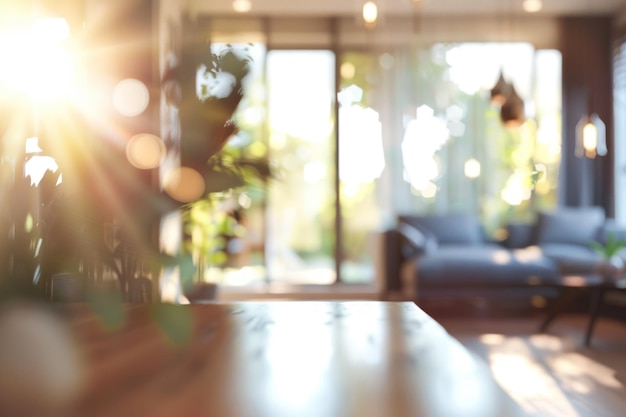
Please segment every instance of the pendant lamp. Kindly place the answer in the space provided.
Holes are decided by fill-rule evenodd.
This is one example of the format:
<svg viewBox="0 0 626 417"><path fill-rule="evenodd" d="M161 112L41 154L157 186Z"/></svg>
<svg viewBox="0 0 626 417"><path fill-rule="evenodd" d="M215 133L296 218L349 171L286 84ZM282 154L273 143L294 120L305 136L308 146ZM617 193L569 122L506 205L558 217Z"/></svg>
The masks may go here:
<svg viewBox="0 0 626 417"><path fill-rule="evenodd" d="M500 110L500 117L505 126L513 128L518 127L525 121L525 116L524 103L512 84L509 84L510 89L505 101Z"/></svg>
<svg viewBox="0 0 626 417"><path fill-rule="evenodd" d="M543 4L542 0L524 0L522 4L523 9L528 13L535 13L539 12L543 8Z"/></svg>
<svg viewBox="0 0 626 417"><path fill-rule="evenodd" d="M497 81L493 88L491 89L490 94L491 104L501 107L506 101L508 95L512 86L505 80L504 75L502 70L500 70L499 76Z"/></svg>
<svg viewBox="0 0 626 417"><path fill-rule="evenodd" d="M576 125L576 138L575 155L580 158L585 157L593 159L596 155L603 156L607 154L606 139L606 127L604 123L596 113L592 113L591 115L584 114Z"/></svg>
<svg viewBox="0 0 626 417"><path fill-rule="evenodd" d="M378 12L378 7L374 1L370 0L363 4L362 11L362 18L366 28L369 29L373 29L377 26Z"/></svg>

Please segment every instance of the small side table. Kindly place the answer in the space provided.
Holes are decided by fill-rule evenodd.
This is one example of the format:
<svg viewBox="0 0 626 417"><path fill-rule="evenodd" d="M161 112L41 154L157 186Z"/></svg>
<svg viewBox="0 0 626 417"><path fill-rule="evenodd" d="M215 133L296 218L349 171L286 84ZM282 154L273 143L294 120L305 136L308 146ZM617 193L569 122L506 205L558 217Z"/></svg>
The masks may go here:
<svg viewBox="0 0 626 417"><path fill-rule="evenodd" d="M541 324L539 328L539 332L544 333L557 316L563 312L586 294L591 296L589 308L589 317L584 342L586 347L590 346L590 344L595 324L600 312L605 293L609 291L622 291L626 289L626 276L622 276L617 279L609 280L598 274L582 274L578 275L564 275L558 284L561 294L547 316Z"/></svg>

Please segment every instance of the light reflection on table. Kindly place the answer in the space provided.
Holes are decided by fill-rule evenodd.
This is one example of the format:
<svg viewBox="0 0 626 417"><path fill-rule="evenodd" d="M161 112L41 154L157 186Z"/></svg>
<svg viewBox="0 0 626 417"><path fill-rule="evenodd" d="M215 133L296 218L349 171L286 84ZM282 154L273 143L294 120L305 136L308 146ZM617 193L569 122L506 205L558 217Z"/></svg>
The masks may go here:
<svg viewBox="0 0 626 417"><path fill-rule="evenodd" d="M195 313L197 334L202 334L202 327L211 326L215 333L209 341L197 342L184 353L173 351L171 355L155 362L153 369L143 369L152 377L134 380L127 375L127 390L108 395L108 401L85 402L85 415L150 416L311 417L425 416L462 417L521 416L525 414L497 385L485 364L473 356L437 323L412 303L368 302L259 302L187 306Z"/></svg>

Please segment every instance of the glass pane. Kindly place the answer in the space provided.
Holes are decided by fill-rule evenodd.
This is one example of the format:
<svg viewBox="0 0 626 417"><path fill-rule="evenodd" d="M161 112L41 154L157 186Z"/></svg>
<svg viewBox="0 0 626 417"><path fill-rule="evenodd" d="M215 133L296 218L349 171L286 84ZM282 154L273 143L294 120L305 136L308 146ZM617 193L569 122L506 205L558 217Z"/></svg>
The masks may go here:
<svg viewBox="0 0 626 417"><path fill-rule="evenodd" d="M379 180L385 166L381 118L374 100L376 84L380 70L379 58L376 54L356 53L343 54L340 68L341 80L341 89L338 96L339 106L339 161L340 195L343 219L342 224L343 254L341 268L341 278L343 282L356 283L372 282L375 275L374 260L378 249L377 231L381 229L381 210L379 200ZM381 59L392 59L391 56L383 55Z"/></svg>
<svg viewBox="0 0 626 417"><path fill-rule="evenodd" d="M556 50L538 50L535 56L535 85L534 92L536 107L536 142L534 159L536 168L540 174L535 187L535 205L538 209L555 207L557 205L558 187L559 180L558 175L561 158L562 132L562 111L561 70L562 58L560 51Z"/></svg>
<svg viewBox="0 0 626 417"><path fill-rule="evenodd" d="M268 189L266 254L269 280L283 282L325 284L334 282L336 277L334 259L335 235L335 192L334 188L335 168L335 142L334 133L335 57L331 51L312 51L284 50L269 52L267 56L267 89L269 132L269 156L279 176L270 182Z"/></svg>

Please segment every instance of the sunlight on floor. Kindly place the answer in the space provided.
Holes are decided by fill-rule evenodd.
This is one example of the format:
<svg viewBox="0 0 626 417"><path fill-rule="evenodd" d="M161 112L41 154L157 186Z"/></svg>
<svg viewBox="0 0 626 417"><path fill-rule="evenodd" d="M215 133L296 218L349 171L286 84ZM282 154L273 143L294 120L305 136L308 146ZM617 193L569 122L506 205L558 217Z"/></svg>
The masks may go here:
<svg viewBox="0 0 626 417"><path fill-rule="evenodd" d="M579 416L557 384L545 371L542 365L529 359L528 347L520 338L510 338L505 340L503 344L493 347L489 355L489 361L493 374L497 381L509 395L523 407L525 411L545 416L574 417ZM550 410L543 409L549 404Z"/></svg>
<svg viewBox="0 0 626 417"><path fill-rule="evenodd" d="M616 371L578 353L563 352L563 341L558 337L546 335L535 335L527 339L519 337L509 337L499 334L483 334L479 340L486 347L488 361L494 376L503 389L528 412L534 415L545 417L577 417L581 416L572 402L572 396L589 396L598 385L617 390L622 389L623 385L615 377ZM538 352L542 353L544 360L538 360Z"/></svg>
<svg viewBox="0 0 626 417"><path fill-rule="evenodd" d="M548 363L558 377L563 379L564 384L572 383L578 387L587 386L592 382L611 388L618 389L623 388L623 384L616 379L616 372L612 369L596 362L578 353L566 353L553 358L549 358Z"/></svg>

